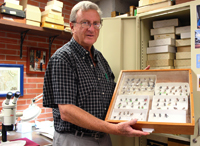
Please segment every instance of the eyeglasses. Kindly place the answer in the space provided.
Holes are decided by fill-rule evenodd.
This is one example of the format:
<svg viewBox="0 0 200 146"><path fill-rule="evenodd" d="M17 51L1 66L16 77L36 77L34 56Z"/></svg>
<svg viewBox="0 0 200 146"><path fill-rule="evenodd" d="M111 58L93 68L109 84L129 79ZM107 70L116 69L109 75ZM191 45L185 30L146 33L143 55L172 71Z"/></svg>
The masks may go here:
<svg viewBox="0 0 200 146"><path fill-rule="evenodd" d="M91 24L92 26L93 25L95 29L100 29L102 26L103 25L99 22L94 22L93 24L89 23L91 22L85 21L81 22L80 23L78 22L71 22L73 23L82 24L80 25L84 28L88 28L87 29L91 27Z"/></svg>

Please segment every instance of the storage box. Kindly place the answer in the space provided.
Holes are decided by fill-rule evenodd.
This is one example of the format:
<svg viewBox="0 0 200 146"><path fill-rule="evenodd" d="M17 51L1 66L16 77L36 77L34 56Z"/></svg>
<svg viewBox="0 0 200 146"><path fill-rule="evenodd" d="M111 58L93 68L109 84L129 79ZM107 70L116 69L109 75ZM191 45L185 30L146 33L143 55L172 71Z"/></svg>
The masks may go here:
<svg viewBox="0 0 200 146"><path fill-rule="evenodd" d="M11 15L3 14L0 13L0 19L2 19L16 22L21 23L25 23L26 21L26 19L24 18L19 17Z"/></svg>
<svg viewBox="0 0 200 146"><path fill-rule="evenodd" d="M168 59L174 59L175 57L175 53L160 53L158 54L148 54L147 56L148 60L155 60Z"/></svg>
<svg viewBox="0 0 200 146"><path fill-rule="evenodd" d="M174 66L162 66L158 67L150 67L150 70L161 69L174 69Z"/></svg>
<svg viewBox="0 0 200 146"><path fill-rule="evenodd" d="M147 60L147 64L153 67L166 66L173 66L174 64L174 60L172 59L162 59L160 60Z"/></svg>
<svg viewBox="0 0 200 146"><path fill-rule="evenodd" d="M27 5L26 8L26 19L29 20L40 22L41 22L41 12L39 8L39 7L34 6L30 5Z"/></svg>
<svg viewBox="0 0 200 146"><path fill-rule="evenodd" d="M45 11L50 9L55 11L62 12L62 8L56 5L50 4L52 5L49 5L45 6Z"/></svg>
<svg viewBox="0 0 200 146"><path fill-rule="evenodd" d="M185 46L177 47L177 52L191 52L191 46L189 45L190 46Z"/></svg>
<svg viewBox="0 0 200 146"><path fill-rule="evenodd" d="M132 125L133 128L139 130L153 130L153 133L158 133L181 134L186 134L193 135L195 122L194 119L194 106L193 99L192 78L192 74L190 69L167 69L165 70L122 70L118 79L116 87L108 110L105 121L113 123L118 123L126 121L132 119L134 114L130 115L130 111L132 111L131 105L137 102L136 109L140 104L140 107L148 103L149 103L149 108L147 112L147 120L145 121L139 118L136 124ZM166 84L177 84L171 87L175 86L173 92L176 92L182 88L182 90L186 90L183 88L187 88L187 95L175 95L171 95L169 96L178 102L188 102L188 109L186 110L182 108L182 110L174 109L174 107L171 109L165 109L165 112L158 109L156 111L152 111L152 103L154 97L152 97L152 89L155 96L155 89L156 85L161 83L165 85ZM125 104L126 106L122 109L119 103L124 104L124 102L118 102L122 96L124 96ZM111 116L116 107L118 112L116 118L112 117ZM149 96L149 98L141 98L141 103L138 103L139 99L142 95L138 96L141 91L143 96ZM158 121L154 121L151 116L157 116L159 117ZM126 120L121 120L119 113L126 115L123 115ZM176 118L177 115L181 115L182 120ZM139 94L135 94L136 88L138 93ZM140 116L144 114L144 112L141 112ZM166 100L163 96L163 102ZM175 118L170 117L175 115ZM151 122L148 122L150 118ZM148 88L150 92L149 94ZM187 87L184 86L187 85Z"/></svg>
<svg viewBox="0 0 200 146"><path fill-rule="evenodd" d="M11 8L3 6L1 6L0 9L0 13L5 14L11 15L19 17L25 18L25 12L21 10Z"/></svg>
<svg viewBox="0 0 200 146"><path fill-rule="evenodd" d="M46 22L42 22L41 28L42 27L51 28L51 29L64 30L64 25L60 25Z"/></svg>
<svg viewBox="0 0 200 146"><path fill-rule="evenodd" d="M22 10L23 10L23 6L15 4L8 2L6 2L2 4L4 5L4 6L15 9Z"/></svg>
<svg viewBox="0 0 200 146"><path fill-rule="evenodd" d="M176 38L175 33L170 33L172 34L166 34L154 35L154 40L163 39L167 38L171 38L175 39Z"/></svg>
<svg viewBox="0 0 200 146"><path fill-rule="evenodd" d="M173 26L169 26L171 27L165 27L153 29L151 29L151 36L161 34L168 34L175 33L175 27Z"/></svg>
<svg viewBox="0 0 200 146"><path fill-rule="evenodd" d="M172 38L166 38L164 39L154 40L150 40L149 43L149 47L158 46L162 46L166 45L175 46L175 40Z"/></svg>
<svg viewBox="0 0 200 146"><path fill-rule="evenodd" d="M191 32L184 32L186 33L181 33L180 35L181 39L186 39L191 38Z"/></svg>
<svg viewBox="0 0 200 146"><path fill-rule="evenodd" d="M176 51L175 47L169 46L160 46L156 47L148 47L147 50L147 54L158 53L166 53L170 52L171 53L175 53Z"/></svg>
<svg viewBox="0 0 200 146"><path fill-rule="evenodd" d="M177 52L176 55L176 59L191 59L191 52Z"/></svg>
<svg viewBox="0 0 200 146"><path fill-rule="evenodd" d="M44 22L48 22L57 24L62 25L64 25L64 20L60 19L56 19L48 17L43 16L41 21Z"/></svg>
<svg viewBox="0 0 200 146"><path fill-rule="evenodd" d="M176 32L175 30L176 34L179 34L187 32L191 32L190 28L191 30L191 27L189 26L185 26L181 27L176 27Z"/></svg>
<svg viewBox="0 0 200 146"><path fill-rule="evenodd" d="M52 0L47 2L47 6L50 5L55 5L60 7L63 8L63 2L55 0Z"/></svg>
<svg viewBox="0 0 200 146"><path fill-rule="evenodd" d="M38 22L30 20L26 20L26 24L28 25L32 25L35 26L40 27L40 22Z"/></svg>
<svg viewBox="0 0 200 146"><path fill-rule="evenodd" d="M175 19L161 20L157 21L153 21L153 28L159 28L173 26L178 26L179 25L179 21L177 18Z"/></svg>
<svg viewBox="0 0 200 146"><path fill-rule="evenodd" d="M191 64L191 59L184 59L180 60L174 60L174 66L190 66Z"/></svg>
<svg viewBox="0 0 200 146"><path fill-rule="evenodd" d="M191 44L191 39L177 39L176 42L176 47L185 46L190 46Z"/></svg>

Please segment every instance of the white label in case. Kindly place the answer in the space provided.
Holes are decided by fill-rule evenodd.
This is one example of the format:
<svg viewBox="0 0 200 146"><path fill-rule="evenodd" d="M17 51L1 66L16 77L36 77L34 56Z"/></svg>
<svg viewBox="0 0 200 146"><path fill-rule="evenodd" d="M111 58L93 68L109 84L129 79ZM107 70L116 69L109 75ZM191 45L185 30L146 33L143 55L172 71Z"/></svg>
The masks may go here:
<svg viewBox="0 0 200 146"><path fill-rule="evenodd" d="M10 11L10 14L16 14L16 11Z"/></svg>

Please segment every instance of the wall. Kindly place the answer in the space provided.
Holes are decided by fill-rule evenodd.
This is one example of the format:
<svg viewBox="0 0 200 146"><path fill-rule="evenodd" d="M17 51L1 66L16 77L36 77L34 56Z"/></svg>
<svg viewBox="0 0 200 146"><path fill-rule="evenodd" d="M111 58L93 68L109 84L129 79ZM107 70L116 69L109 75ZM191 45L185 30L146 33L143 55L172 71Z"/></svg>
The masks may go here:
<svg viewBox="0 0 200 146"><path fill-rule="evenodd" d="M26 63L27 51L27 47L37 47L47 49L49 48L49 42L48 44L49 39L48 37L44 37L33 35L29 35L27 32L23 45L22 59L20 59L20 34L15 32L5 31L0 29L0 63L7 64L23 64L24 66L24 96L20 97L17 103L17 111L22 111L27 108L31 102L31 99L35 97L43 92L43 87L44 75L32 74L26 74ZM42 100L41 100L37 102L37 105L42 109L42 113L40 115L37 119L38 121L53 120L52 115L52 110L48 108L44 108L42 104ZM63 11L62 15L63 14L65 22L69 22L69 16L71 8L77 3L75 0L61 0L64 4ZM48 0L29 0L28 3L29 4L39 7L41 11L44 11L44 9ZM55 38L54 42L53 40L51 55L52 54L67 41L63 40L59 40ZM0 111L2 108L2 103L5 98L3 97L4 98L0 98ZM5 0L0 0L0 6L4 1Z"/></svg>

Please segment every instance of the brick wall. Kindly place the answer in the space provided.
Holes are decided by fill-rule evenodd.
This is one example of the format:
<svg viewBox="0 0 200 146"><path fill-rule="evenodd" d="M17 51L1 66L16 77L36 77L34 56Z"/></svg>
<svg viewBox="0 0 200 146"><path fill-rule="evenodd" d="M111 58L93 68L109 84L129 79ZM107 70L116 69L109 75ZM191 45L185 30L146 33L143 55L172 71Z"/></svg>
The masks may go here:
<svg viewBox="0 0 200 146"><path fill-rule="evenodd" d="M44 75L36 74L27 74L26 71L26 63L27 51L27 47L36 47L43 48L48 50L49 46L49 39L48 37L44 37L33 35L29 35L27 32L23 45L22 59L20 59L20 34L15 32L5 31L0 29L0 63L7 64L23 64L24 66L24 96L22 96L18 99L17 106L17 111L22 111L27 108L30 103L31 103L31 99L35 97L43 92L43 87ZM49 108L44 108L42 104L42 100L41 100L36 103L42 110L42 112L37 119L38 121L53 120L52 115L52 110ZM65 22L69 22L69 16L71 8L78 2L74 0L61 0L64 4L63 11L62 13L64 17ZM48 0L28 0L28 4L34 5L39 7L41 11L44 11L44 7L45 7ZM67 42L64 40L59 39L55 38L52 45L51 54L52 54L60 47ZM0 111L2 108L2 103L5 98L3 97L4 98L0 98ZM0 6L4 1L5 0L0 0Z"/></svg>

